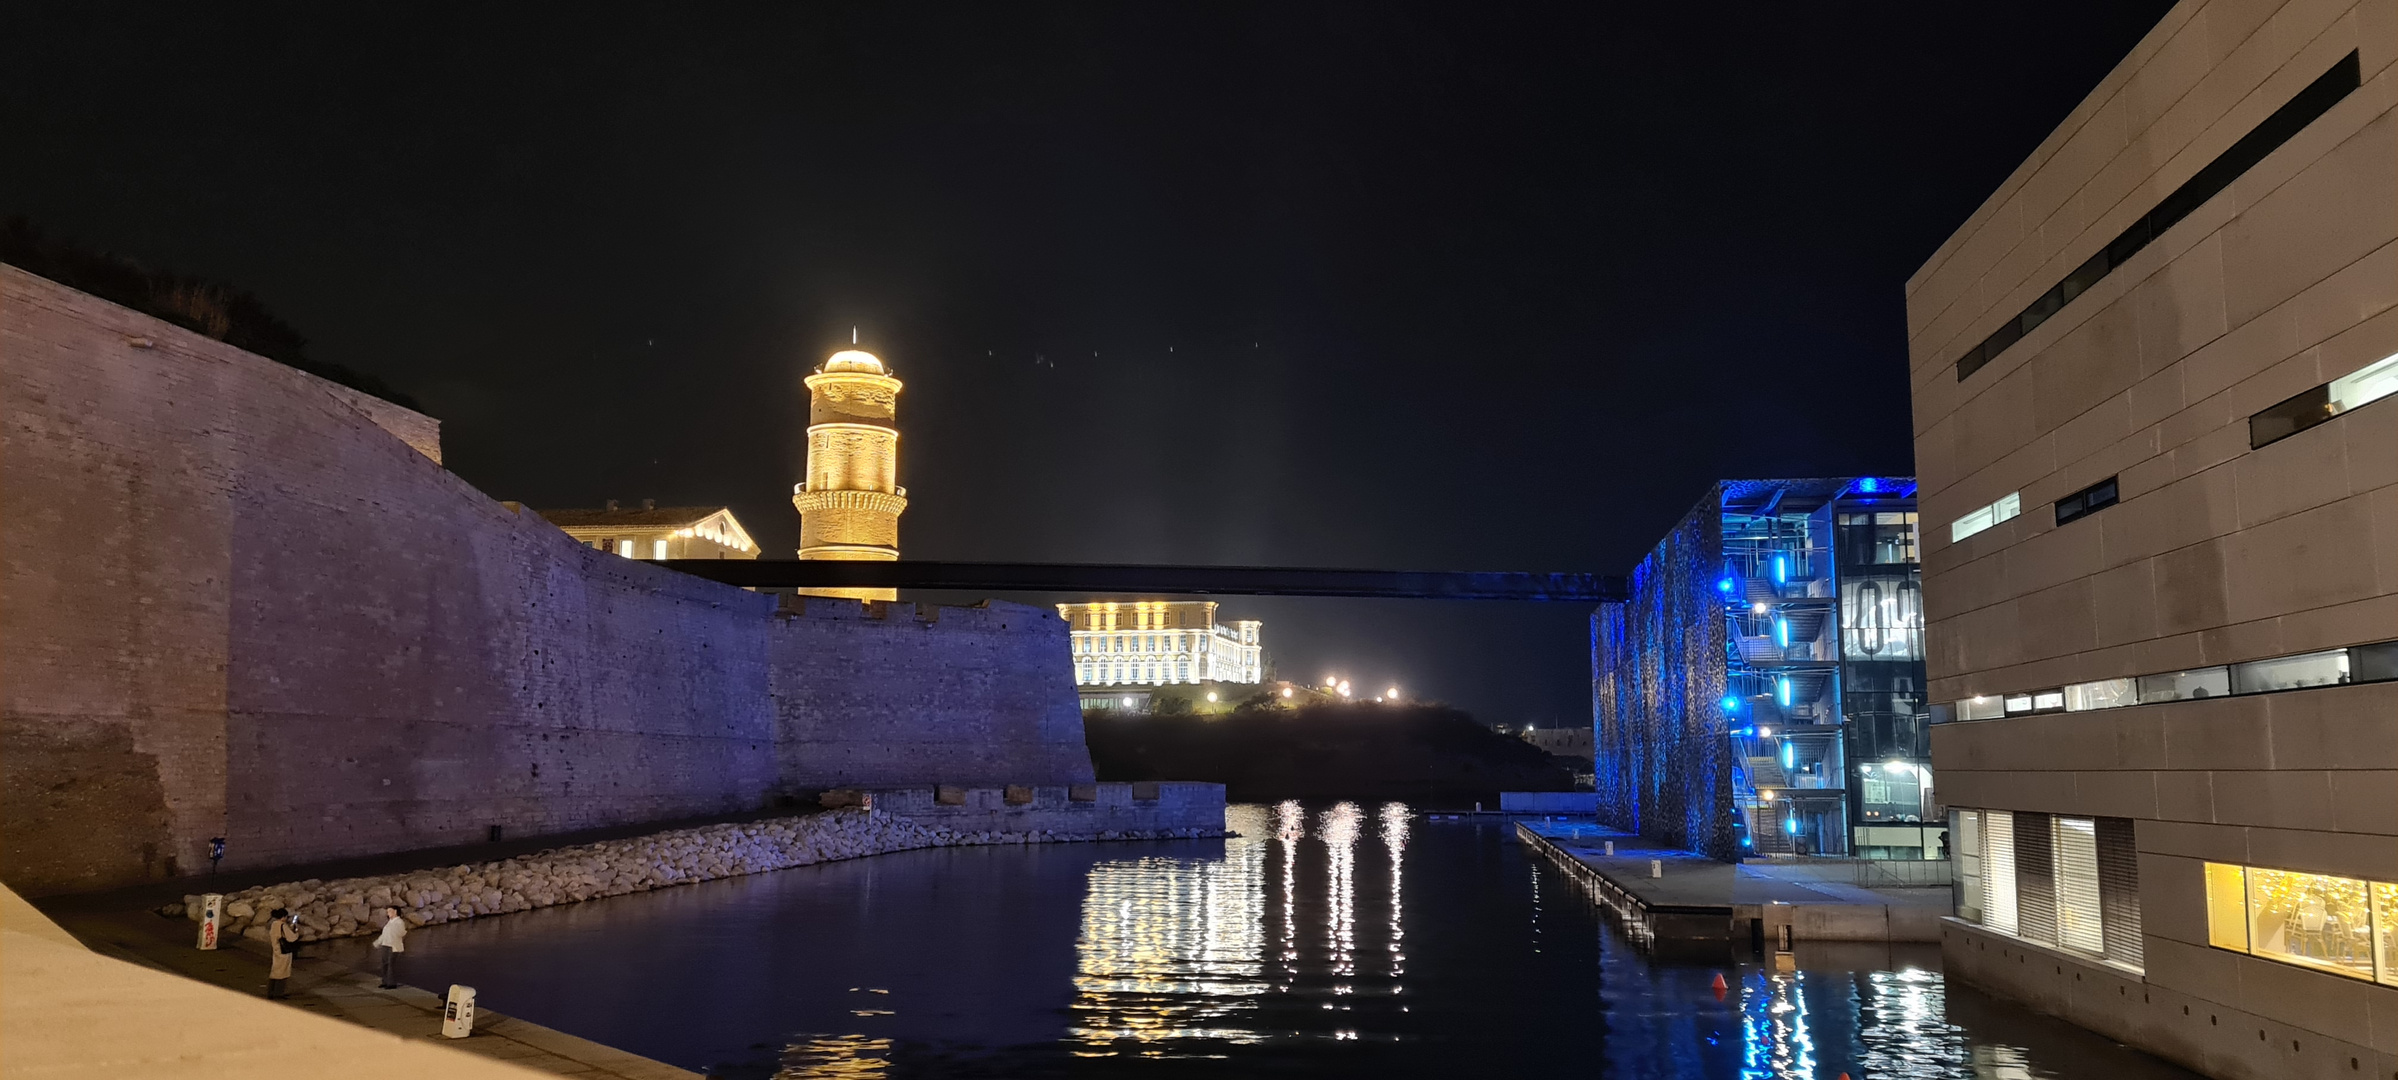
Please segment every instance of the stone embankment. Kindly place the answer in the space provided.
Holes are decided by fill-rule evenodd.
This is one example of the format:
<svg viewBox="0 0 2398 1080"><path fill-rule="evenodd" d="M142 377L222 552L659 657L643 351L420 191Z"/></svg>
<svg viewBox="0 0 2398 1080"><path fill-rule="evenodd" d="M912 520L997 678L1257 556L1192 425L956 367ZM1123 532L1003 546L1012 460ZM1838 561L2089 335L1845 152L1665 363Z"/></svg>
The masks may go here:
<svg viewBox="0 0 2398 1080"><path fill-rule="evenodd" d="M328 881L315 879L255 887L226 895L222 932L264 941L268 912L282 906L299 916L301 940L318 940L374 933L381 927L373 909L395 905L414 927L837 860L922 848L1096 840L1184 838L1225 835L1221 829L1111 830L1084 835L1050 832L963 831L936 827L873 810L849 808L798 817L670 831L636 838L553 849L505 860L404 873ZM195 894L160 911L199 920L202 898Z"/></svg>

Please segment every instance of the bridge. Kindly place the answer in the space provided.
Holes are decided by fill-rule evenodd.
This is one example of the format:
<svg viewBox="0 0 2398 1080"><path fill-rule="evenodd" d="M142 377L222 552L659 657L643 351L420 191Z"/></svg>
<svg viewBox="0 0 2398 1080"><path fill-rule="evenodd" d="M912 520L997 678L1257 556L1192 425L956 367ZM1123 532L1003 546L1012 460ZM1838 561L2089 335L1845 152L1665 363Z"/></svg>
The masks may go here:
<svg viewBox="0 0 2398 1080"><path fill-rule="evenodd" d="M1363 570L1357 569L1123 564L1075 564L923 561L857 562L802 560L660 560L658 565L730 585L752 588L888 588L982 592L1284 596L1599 603L1619 603L1629 599L1629 583L1621 576L1572 573Z"/></svg>

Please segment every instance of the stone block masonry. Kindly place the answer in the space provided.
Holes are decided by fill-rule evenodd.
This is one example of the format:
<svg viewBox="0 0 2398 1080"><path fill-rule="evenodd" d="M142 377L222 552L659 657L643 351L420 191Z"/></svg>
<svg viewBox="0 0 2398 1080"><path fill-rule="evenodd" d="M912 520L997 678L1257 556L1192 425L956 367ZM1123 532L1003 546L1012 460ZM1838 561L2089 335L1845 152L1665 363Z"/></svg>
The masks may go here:
<svg viewBox="0 0 2398 1080"><path fill-rule="evenodd" d="M429 419L12 268L0 266L0 814L0 877L28 896L105 888L205 871L208 838L226 836L228 871L479 842L497 825L509 836L532 836L755 810L783 796L856 783L1074 783L1088 780L1062 624L1052 612L1012 605L932 610L825 602L777 615L774 599L583 548L544 521L494 501L439 466L437 429Z"/></svg>
<svg viewBox="0 0 2398 1080"><path fill-rule="evenodd" d="M866 808L837 809L822 814L663 832L649 836L562 848L495 862L332 881L312 879L250 888L227 895L224 932L265 940L269 913L281 907L298 917L302 941L375 933L382 924L375 909L396 906L411 925L436 924L837 860L922 848L1089 840L1191 838L1224 835L1220 785L1177 785L1215 790L1214 816L1149 812L1136 828L1021 828L1012 830L971 827L975 823L921 821ZM198 921L204 898L194 893L165 911ZM1136 824L1089 813L1070 823L1086 826ZM1177 799L1178 808L1195 805L1190 799Z"/></svg>
<svg viewBox="0 0 2398 1080"><path fill-rule="evenodd" d="M897 786L933 782L986 786L1014 782L1089 783L1094 775L1082 728L1079 699L1072 683L1066 624L1054 610L1000 602L967 608L790 596L765 639L779 773L786 787L801 790Z"/></svg>

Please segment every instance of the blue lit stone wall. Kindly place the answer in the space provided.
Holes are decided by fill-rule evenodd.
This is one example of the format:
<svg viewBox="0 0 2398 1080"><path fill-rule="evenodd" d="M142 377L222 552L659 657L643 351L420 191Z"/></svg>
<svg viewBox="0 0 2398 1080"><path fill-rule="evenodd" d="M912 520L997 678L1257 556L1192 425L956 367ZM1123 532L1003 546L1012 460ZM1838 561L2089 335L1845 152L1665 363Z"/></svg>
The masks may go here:
<svg viewBox="0 0 2398 1080"><path fill-rule="evenodd" d="M1692 510L1633 572L1631 601L1603 606L1591 622L1597 790L1601 817L1617 827L1726 861L1738 857L1733 765L1720 701L1726 691L1726 627L1717 582L1722 570L1721 486L1717 486Z"/></svg>

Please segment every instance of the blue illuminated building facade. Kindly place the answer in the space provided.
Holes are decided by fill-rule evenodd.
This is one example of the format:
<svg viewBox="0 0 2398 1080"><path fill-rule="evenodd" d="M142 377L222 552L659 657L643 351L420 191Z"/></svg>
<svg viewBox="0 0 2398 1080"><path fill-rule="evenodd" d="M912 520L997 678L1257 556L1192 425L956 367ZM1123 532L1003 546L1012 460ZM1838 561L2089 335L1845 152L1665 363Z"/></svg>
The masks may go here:
<svg viewBox="0 0 2398 1080"><path fill-rule="evenodd" d="M1724 860L1768 854L1916 859L1945 857L1945 829L1934 795L1929 749L1914 481L1905 476L1718 482L1634 572L1630 602L1605 606L1593 618L1593 684L1597 783L1602 814L1619 826Z"/></svg>

